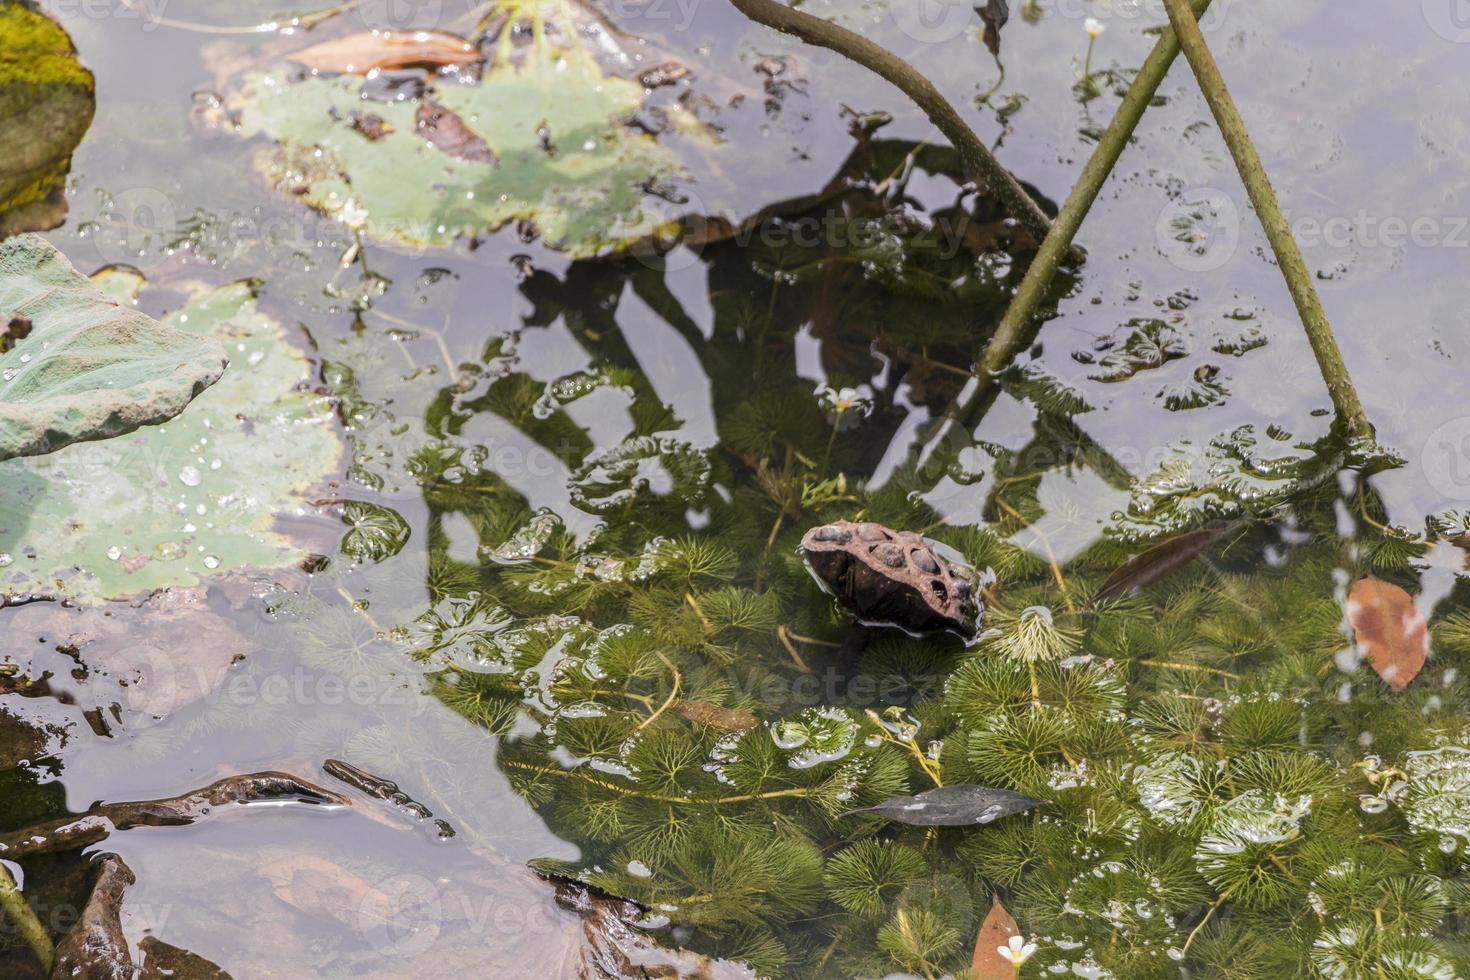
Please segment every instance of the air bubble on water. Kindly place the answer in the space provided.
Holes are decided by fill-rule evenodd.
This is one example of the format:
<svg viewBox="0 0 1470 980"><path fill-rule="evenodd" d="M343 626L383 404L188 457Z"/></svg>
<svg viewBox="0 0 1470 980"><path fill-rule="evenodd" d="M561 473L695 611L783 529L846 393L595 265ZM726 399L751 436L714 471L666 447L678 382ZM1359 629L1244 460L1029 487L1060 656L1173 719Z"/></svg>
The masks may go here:
<svg viewBox="0 0 1470 980"><path fill-rule="evenodd" d="M0 569L13 563L14 559L12 555L8 553L0 553Z"/></svg>
<svg viewBox="0 0 1470 980"><path fill-rule="evenodd" d="M186 534L191 534L197 531L197 527L192 522L188 522L182 527L182 532Z"/></svg>
<svg viewBox="0 0 1470 980"><path fill-rule="evenodd" d="M119 546L114 545L108 548L105 553L107 558L113 561L117 561L122 557L123 551Z"/></svg>
<svg viewBox="0 0 1470 980"><path fill-rule="evenodd" d="M204 558L203 562L206 568L210 569L214 569L218 568L220 564L220 560L217 556L209 555Z"/></svg>
<svg viewBox="0 0 1470 980"><path fill-rule="evenodd" d="M209 467L212 470L219 470L223 465L221 459L215 458L210 462Z"/></svg>
<svg viewBox="0 0 1470 980"><path fill-rule="evenodd" d="M652 877L653 872L647 865L640 861L634 860L628 863L626 867L628 872L633 875L640 878L647 878Z"/></svg>
<svg viewBox="0 0 1470 980"><path fill-rule="evenodd" d="M190 487L196 487L200 485L202 481L202 476L197 468L190 466L185 466L180 469L178 476L181 483Z"/></svg>
<svg viewBox="0 0 1470 980"><path fill-rule="evenodd" d="M1448 835L1443 835L1438 842L1438 848L1440 852L1448 855L1456 853L1459 849L1459 842L1455 837Z"/></svg>
<svg viewBox="0 0 1470 980"><path fill-rule="evenodd" d="M22 364L29 363L33 357L28 353L20 355L19 360Z"/></svg>
<svg viewBox="0 0 1470 980"><path fill-rule="evenodd" d="M1380 814L1387 810L1388 806L1388 801L1381 796L1370 794L1365 794L1360 796L1359 801L1360 809L1364 812L1370 814Z"/></svg>
<svg viewBox="0 0 1470 980"><path fill-rule="evenodd" d="M0 376L6 382L13 380L17 373L16 369L12 368L6 368Z"/></svg>
<svg viewBox="0 0 1470 980"><path fill-rule="evenodd" d="M1165 954L1173 961L1180 962L1184 960L1186 956L1184 950L1178 947L1169 947Z"/></svg>
<svg viewBox="0 0 1470 980"><path fill-rule="evenodd" d="M882 743L882 737L876 734L869 734L864 741L865 745L870 748L878 748Z"/></svg>

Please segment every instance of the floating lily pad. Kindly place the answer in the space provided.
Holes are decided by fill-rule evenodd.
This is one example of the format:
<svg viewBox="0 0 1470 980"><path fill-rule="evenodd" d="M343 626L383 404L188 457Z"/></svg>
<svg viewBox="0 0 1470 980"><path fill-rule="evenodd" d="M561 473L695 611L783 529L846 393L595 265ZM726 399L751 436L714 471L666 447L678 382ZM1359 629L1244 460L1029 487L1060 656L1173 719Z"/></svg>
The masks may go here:
<svg viewBox="0 0 1470 980"><path fill-rule="evenodd" d="M13 341L0 344L0 460L53 452L71 443L109 438L170 419L219 378L226 361L224 350L212 339L164 325L135 310L120 306L75 270L55 248L38 236L24 235L0 244L0 331L7 332Z"/></svg>
<svg viewBox="0 0 1470 980"><path fill-rule="evenodd" d="M279 325L257 310L251 284L237 283L206 292L166 321L192 336L224 342L232 359L224 377L177 420L104 442L76 446L40 460L9 460L0 469L0 594L47 594L89 600L125 597L166 586L193 584L207 575L241 567L279 567L299 561L304 555L272 527L277 517L303 508L304 492L330 478L340 467L342 449L329 400L302 388L313 371L305 357L291 346Z"/></svg>
<svg viewBox="0 0 1470 980"><path fill-rule="evenodd" d="M28 230L44 230L60 224L65 218L64 185L72 154L89 127L95 110L94 79L80 64L67 33L48 18L20 3L0 2L0 144L5 150L0 156L0 237Z"/></svg>
<svg viewBox="0 0 1470 980"><path fill-rule="evenodd" d="M385 79L281 69L248 76L228 104L239 116L241 134L271 136L277 144L261 155L261 163L272 183L375 239L420 247L438 247L519 221L551 246L580 257L614 251L664 228L669 221L646 190L682 172L670 151L654 135L626 123L643 105L646 92L641 82L607 73L586 43L586 14L570 5L507 5L512 21L527 18L528 44L509 26L478 83L458 71L409 81L391 97L384 97ZM660 109L668 129L694 133L699 126L675 104ZM617 42L603 31L599 54Z"/></svg>
<svg viewBox="0 0 1470 980"><path fill-rule="evenodd" d="M340 544L341 552L356 561L379 563L399 553L410 538L411 529L402 516L390 508L359 501L349 501L343 507L343 521L349 527Z"/></svg>

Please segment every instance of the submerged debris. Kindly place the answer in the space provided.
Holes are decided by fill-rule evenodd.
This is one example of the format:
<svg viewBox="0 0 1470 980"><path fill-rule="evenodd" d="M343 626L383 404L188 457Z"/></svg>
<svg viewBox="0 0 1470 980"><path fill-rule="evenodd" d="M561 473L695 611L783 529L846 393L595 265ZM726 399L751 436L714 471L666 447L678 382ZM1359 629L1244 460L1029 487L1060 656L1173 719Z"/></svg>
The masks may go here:
<svg viewBox="0 0 1470 980"><path fill-rule="evenodd" d="M97 877L78 921L58 946L52 975L58 977L81 977L90 980L130 980L136 973L121 922L121 906L125 890L136 882L135 874L118 855L109 853L99 856Z"/></svg>
<svg viewBox="0 0 1470 980"><path fill-rule="evenodd" d="M21 314L14 314L9 317L6 325L0 329L0 354L6 353L14 347L17 342L29 336L33 328L33 324L30 318Z"/></svg>
<svg viewBox="0 0 1470 980"><path fill-rule="evenodd" d="M325 762L322 767L328 774L376 799L390 803L399 811L421 822L431 821L438 838L444 840L456 836L456 832L446 820L434 818L433 812L401 790L395 782L379 777L343 761L332 759Z"/></svg>
<svg viewBox="0 0 1470 980"><path fill-rule="evenodd" d="M0 836L0 858L16 860L35 854L78 849L105 839L115 830L125 830L140 826L172 826L187 825L230 804L289 803L348 805L345 798L285 773L267 772L227 777L192 793L166 799L98 805L86 813Z"/></svg>
<svg viewBox="0 0 1470 980"><path fill-rule="evenodd" d="M802 540L801 548L817 580L864 624L896 626L913 633L947 629L970 638L975 634L982 611L971 570L942 558L928 540L912 532L891 530L878 524L840 521L811 529Z"/></svg>
<svg viewBox="0 0 1470 980"><path fill-rule="evenodd" d="M970 826L988 824L1004 817L1024 812L1044 802L1013 791L972 785L951 785L933 789L911 796L897 796L875 806L855 809L842 813L843 817L865 813L877 814L895 822L915 826Z"/></svg>

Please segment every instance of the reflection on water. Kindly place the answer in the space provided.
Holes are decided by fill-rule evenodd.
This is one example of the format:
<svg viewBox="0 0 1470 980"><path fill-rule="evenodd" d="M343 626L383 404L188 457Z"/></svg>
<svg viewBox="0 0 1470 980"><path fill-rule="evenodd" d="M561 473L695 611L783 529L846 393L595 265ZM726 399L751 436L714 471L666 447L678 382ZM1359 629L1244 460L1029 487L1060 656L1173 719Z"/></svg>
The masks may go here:
<svg viewBox="0 0 1470 980"><path fill-rule="evenodd" d="M999 393L946 441L915 452L960 390L1018 275L1004 228L909 107L860 72L702 5L683 27L624 9L613 17L719 82L748 96L718 112L727 140L752 147L751 172L691 173L686 191L728 194L737 216L770 213L725 241L691 241L664 256L574 262L507 229L468 246L420 256L373 245L344 268L352 235L267 189L240 144L190 117L202 89L262 41L67 19L107 110L78 154L69 222L52 236L82 270L127 260L149 276L140 307L170 313L206 286L259 277L261 308L310 359L309 394L332 398L347 450L341 469L278 516L301 561L101 608L39 601L0 610L0 834L115 802L173 797L230 775L276 770L350 796L352 806L223 808L190 826L137 827L95 844L133 869L119 921L126 937L186 949L237 976L520 974L555 976L668 955L637 946L639 933L781 976L943 975L967 966L994 894L1037 945L1027 976L1463 976L1467 791L1464 435L1454 399L1463 341L1456 235L1466 145L1455 46L1416 18L1391 22L1359 2L1223 12L1210 34L1307 253L1371 418L1404 465L1352 456L1337 440L1295 317L1216 134L1181 65L1081 234L1089 260L1061 282L1057 312ZM1059 200L1120 93L1079 103L1072 85L1087 35L1066 9L1045 3L1007 29L1001 90L981 47L961 32L932 47L875 6L830 8L930 71L1029 183ZM840 518L924 532L993 574L982 643L853 628L812 581L795 549L807 528ZM1045 801L1036 811L972 829L908 827L855 811L938 783L1001 786ZM90 871L74 852L27 860L25 890L58 934L88 893ZM640 904L596 931L634 944L587 951L589 900L564 894L569 877ZM1092 56L1126 74L1151 44L1138 21L1113 19ZM1344 615L1354 584L1371 577L1392 585L1376 644ZM397 784L402 800L350 789L322 769L333 758ZM1413 661L1414 616L1426 619L1430 659L1395 693L1383 665ZM10 932L0 934L5 975L39 975ZM28 545L22 533L0 527L0 582Z"/></svg>

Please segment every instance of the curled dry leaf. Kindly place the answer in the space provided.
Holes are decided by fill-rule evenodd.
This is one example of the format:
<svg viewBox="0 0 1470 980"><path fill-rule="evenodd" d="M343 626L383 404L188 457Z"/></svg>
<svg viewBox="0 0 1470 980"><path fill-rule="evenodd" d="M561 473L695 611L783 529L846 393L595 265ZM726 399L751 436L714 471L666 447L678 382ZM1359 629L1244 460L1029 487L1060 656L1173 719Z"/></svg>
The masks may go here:
<svg viewBox="0 0 1470 980"><path fill-rule="evenodd" d="M375 69L387 70L414 67L440 67L471 64L483 60L479 50L463 38L447 32L433 31L371 31L352 35L314 45L292 54L290 59L324 73L365 75Z"/></svg>
<svg viewBox="0 0 1470 980"><path fill-rule="evenodd" d="M995 57L1000 55L1000 31L1010 18L1007 0L987 0L974 8L984 24L983 42Z"/></svg>
<svg viewBox="0 0 1470 980"><path fill-rule="evenodd" d="M1428 658L1428 629L1411 596L1398 586L1375 578L1365 578L1355 583L1350 590L1346 610L1357 644L1367 656L1372 667L1394 692L1402 691L1418 674Z"/></svg>
<svg viewBox="0 0 1470 980"><path fill-rule="evenodd" d="M994 895L991 909L980 927L972 959L971 973L974 980L1014 980L1015 970L1012 960L1000 953L1000 949L1005 948L1012 937L1021 935L1014 919Z"/></svg>

